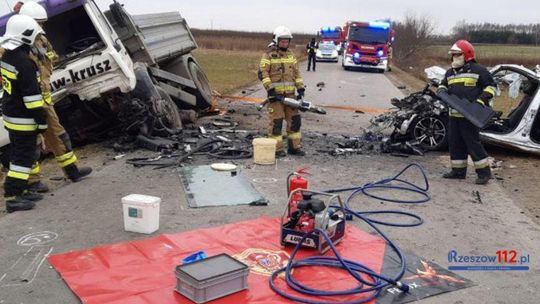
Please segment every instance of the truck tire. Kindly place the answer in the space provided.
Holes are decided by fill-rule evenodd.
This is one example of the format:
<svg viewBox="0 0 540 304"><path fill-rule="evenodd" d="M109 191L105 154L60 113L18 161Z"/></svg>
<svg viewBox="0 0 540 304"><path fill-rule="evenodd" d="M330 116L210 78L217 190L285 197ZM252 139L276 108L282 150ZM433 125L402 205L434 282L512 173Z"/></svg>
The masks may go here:
<svg viewBox="0 0 540 304"><path fill-rule="evenodd" d="M170 96L160 87L156 86L156 88L160 95L161 99L155 101L155 109L160 118L167 128L175 130L182 130L182 123L180 114L178 108Z"/></svg>
<svg viewBox="0 0 540 304"><path fill-rule="evenodd" d="M194 94L197 98L197 107L201 109L205 109L209 108L212 104L212 91L210 86L209 81L206 75L202 69L194 60L190 60L188 65L188 69L190 73L192 79L196 86L198 91Z"/></svg>

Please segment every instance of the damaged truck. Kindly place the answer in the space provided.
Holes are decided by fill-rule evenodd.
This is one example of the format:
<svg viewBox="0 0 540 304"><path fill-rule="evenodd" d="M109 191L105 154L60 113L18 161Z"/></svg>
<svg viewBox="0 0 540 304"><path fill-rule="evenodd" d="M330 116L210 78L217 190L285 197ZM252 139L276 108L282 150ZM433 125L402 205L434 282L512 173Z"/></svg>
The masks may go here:
<svg viewBox="0 0 540 304"><path fill-rule="evenodd" d="M114 130L151 135L155 132L166 133L178 133L182 128L181 115L183 111L204 111L211 108L212 92L207 77L191 53L197 46L186 20L177 12L137 15L131 15L115 0L106 11L102 11L93 0L48 0L39 2L48 12L48 21L43 26L48 38L59 56L51 80L51 85L55 107L62 123L75 143L84 143L104 139ZM0 129L0 144L4 153L9 141L2 122ZM12 13L0 17L0 35L4 33L7 20L11 17Z"/></svg>

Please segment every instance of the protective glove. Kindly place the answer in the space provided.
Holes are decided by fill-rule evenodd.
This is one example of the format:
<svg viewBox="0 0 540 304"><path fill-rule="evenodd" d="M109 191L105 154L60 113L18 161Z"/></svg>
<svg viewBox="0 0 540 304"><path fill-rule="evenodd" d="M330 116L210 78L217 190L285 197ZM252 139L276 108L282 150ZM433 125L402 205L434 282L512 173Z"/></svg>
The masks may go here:
<svg viewBox="0 0 540 304"><path fill-rule="evenodd" d="M299 100L303 99L303 98L305 94L305 88L299 88L301 89L297 89L297 92L298 94L296 99Z"/></svg>
<svg viewBox="0 0 540 304"><path fill-rule="evenodd" d="M439 86L436 91L437 94L439 94L443 92L447 92L448 90L449 89L443 86Z"/></svg>
<svg viewBox="0 0 540 304"><path fill-rule="evenodd" d="M283 100L283 96L277 94L275 90L275 89L271 88L273 89L268 90L267 93L268 100L271 102L281 101Z"/></svg>

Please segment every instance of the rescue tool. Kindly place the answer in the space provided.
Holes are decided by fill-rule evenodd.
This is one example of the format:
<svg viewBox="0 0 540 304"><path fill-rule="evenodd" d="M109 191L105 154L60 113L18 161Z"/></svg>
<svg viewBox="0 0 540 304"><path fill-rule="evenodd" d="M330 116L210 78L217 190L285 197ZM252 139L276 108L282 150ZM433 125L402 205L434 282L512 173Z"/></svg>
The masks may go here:
<svg viewBox="0 0 540 304"><path fill-rule="evenodd" d="M276 102L280 102L287 106L301 110L299 111L310 112L325 115L326 111L322 108L315 105L308 101L304 101L303 99L298 100L291 98L286 97L282 97L280 98L276 98ZM267 104L271 102L268 98L263 103L257 106L257 108L259 111L263 109Z"/></svg>

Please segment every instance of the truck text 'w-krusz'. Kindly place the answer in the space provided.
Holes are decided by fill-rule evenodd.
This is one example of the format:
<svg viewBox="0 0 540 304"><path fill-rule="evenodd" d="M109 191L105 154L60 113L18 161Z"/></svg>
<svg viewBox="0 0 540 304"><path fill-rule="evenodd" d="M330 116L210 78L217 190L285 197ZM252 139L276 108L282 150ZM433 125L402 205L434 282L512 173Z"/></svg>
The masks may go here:
<svg viewBox="0 0 540 304"><path fill-rule="evenodd" d="M71 69L67 71L69 73L69 77L65 76L51 82L52 87L53 91L59 90L69 84L74 84L104 73L112 69L110 60L107 59L103 61L82 69L78 70L73 70Z"/></svg>

